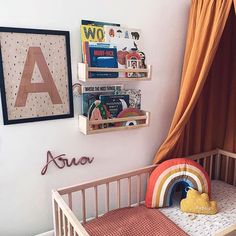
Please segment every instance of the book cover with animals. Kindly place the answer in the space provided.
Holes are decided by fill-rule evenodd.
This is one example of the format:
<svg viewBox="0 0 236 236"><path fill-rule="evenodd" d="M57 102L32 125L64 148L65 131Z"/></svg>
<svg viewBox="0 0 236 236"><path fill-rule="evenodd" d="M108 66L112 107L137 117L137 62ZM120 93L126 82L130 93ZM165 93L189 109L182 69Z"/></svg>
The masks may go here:
<svg viewBox="0 0 236 236"><path fill-rule="evenodd" d="M129 106L130 108L134 108L141 109L141 90L139 89L125 89L123 90L119 90L115 91L115 94L120 95L129 95Z"/></svg>
<svg viewBox="0 0 236 236"><path fill-rule="evenodd" d="M136 49L140 51L144 51L144 45L143 36L141 32L141 30L115 26L104 26L104 37L106 42L113 42L113 40L117 38L119 39L123 39L132 40L136 45Z"/></svg>
<svg viewBox="0 0 236 236"><path fill-rule="evenodd" d="M123 110L129 107L129 95L100 95L100 99L102 104L105 105L111 116L111 118L116 118L119 113Z"/></svg>
<svg viewBox="0 0 236 236"><path fill-rule="evenodd" d="M117 55L117 49L115 48L94 47L93 47L89 47L88 52L89 50L89 55L86 55L86 58L88 58L88 65L92 67L112 68L118 68ZM117 78L118 76L118 72L89 72L89 77L92 78Z"/></svg>
<svg viewBox="0 0 236 236"><path fill-rule="evenodd" d="M104 26L105 41L111 43L112 43L117 46L118 56L118 67L121 68L133 68L135 67L131 65L132 63L127 64L127 56L131 53L136 52L140 54L141 62L135 64L139 66L136 66L135 68L146 68L146 59L144 51L144 46L143 37L140 30L114 26ZM146 75L142 73L130 74L120 73L119 76L122 77L143 77Z"/></svg>

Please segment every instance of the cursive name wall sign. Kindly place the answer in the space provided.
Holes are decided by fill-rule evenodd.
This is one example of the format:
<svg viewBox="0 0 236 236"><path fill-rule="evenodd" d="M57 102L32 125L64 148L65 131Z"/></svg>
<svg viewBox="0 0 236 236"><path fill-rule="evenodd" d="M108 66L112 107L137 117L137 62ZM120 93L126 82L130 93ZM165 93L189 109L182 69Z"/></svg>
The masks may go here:
<svg viewBox="0 0 236 236"><path fill-rule="evenodd" d="M63 169L65 166L70 167L73 165L78 166L76 165L81 165L90 164L94 161L94 157L87 157L83 156L77 160L75 159L77 158L73 158L69 161L67 157L66 159L66 154L62 154L54 157L51 152L52 151L47 151L46 165L43 168L41 172L42 176L43 174L44 176L47 171L49 164L51 163L53 164L60 169Z"/></svg>

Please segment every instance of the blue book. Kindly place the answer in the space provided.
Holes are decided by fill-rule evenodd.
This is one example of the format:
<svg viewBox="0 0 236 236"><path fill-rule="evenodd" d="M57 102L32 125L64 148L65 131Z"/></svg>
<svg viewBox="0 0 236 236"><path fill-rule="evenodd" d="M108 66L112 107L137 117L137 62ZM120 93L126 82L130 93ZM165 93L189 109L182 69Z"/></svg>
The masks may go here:
<svg viewBox="0 0 236 236"><path fill-rule="evenodd" d="M94 67L113 68L118 68L117 55L117 50L116 48L96 47L89 47L89 58L88 62L89 66ZM90 72L89 75L90 78L117 78L118 76L118 72Z"/></svg>

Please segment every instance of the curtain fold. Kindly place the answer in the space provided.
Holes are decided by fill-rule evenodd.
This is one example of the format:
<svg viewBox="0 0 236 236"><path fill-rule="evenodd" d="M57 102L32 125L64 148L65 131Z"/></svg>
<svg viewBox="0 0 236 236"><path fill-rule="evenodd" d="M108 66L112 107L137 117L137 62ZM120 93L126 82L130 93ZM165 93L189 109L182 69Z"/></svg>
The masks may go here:
<svg viewBox="0 0 236 236"><path fill-rule="evenodd" d="M166 139L156 154L153 163L157 163L172 156L180 152L188 152L191 143L188 142L189 139L184 139L184 136L188 135L197 130L202 129L201 125L195 126L188 122L203 89L208 73L210 69L224 29L233 1L231 0L193 0L190 11L188 31L187 37L182 76L179 99L168 135ZM206 148L211 147L212 141L209 133L208 142L204 143ZM196 109L201 109L202 104L204 104L204 99L200 99ZM196 152L202 144L200 139L195 148ZM209 104L214 98L215 95L213 91L210 95ZM200 119L196 117L191 118L194 119ZM210 125L209 129L214 129ZM208 86L212 86L210 82ZM188 132L185 132L187 128Z"/></svg>
<svg viewBox="0 0 236 236"><path fill-rule="evenodd" d="M210 149L221 148L231 152L236 152L236 71L236 26L236 17L232 8L229 16L216 54L201 94L181 136L181 140L185 141L184 146L180 141L177 155L191 155L197 153L212 150ZM193 129L189 129L190 125Z"/></svg>
<svg viewBox="0 0 236 236"><path fill-rule="evenodd" d="M236 16L233 8L232 8L229 16L215 56L204 86L200 96L179 140L175 152L175 156L186 156L208 151L212 149L219 148L232 152L236 152L236 72ZM233 160L230 160L230 169L228 175L228 182L233 184L233 174L235 170ZM223 159L222 162L223 170L226 163ZM222 179L224 179L224 171L222 171Z"/></svg>

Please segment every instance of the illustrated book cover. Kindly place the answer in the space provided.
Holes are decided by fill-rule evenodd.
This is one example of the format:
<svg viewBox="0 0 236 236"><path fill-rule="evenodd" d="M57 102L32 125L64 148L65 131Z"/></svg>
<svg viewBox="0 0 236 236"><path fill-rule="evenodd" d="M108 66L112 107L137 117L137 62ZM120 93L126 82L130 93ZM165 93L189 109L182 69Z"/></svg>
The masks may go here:
<svg viewBox="0 0 236 236"><path fill-rule="evenodd" d="M105 41L104 30L103 26L106 25L117 27L121 25L120 24L105 22L94 21L88 20L81 20L80 32L81 34L81 40L82 58L83 62L85 62L85 58L84 57L85 53L84 42L103 42Z"/></svg>
<svg viewBox="0 0 236 236"><path fill-rule="evenodd" d="M105 41L112 44L116 45L117 49L118 65L119 68L128 68L126 67L133 68L131 67L130 67L130 63L127 63L127 57L132 53L136 52L140 54L141 60L140 64L141 68L146 68L146 59L144 51L144 46L143 37L141 31L136 29L131 29L122 27L112 26L104 26ZM118 77L127 77L127 76L127 74L120 72ZM139 77L143 77L146 75L141 73L139 74L135 74ZM128 76L129 77L136 77L136 76Z"/></svg>
<svg viewBox="0 0 236 236"><path fill-rule="evenodd" d="M117 57L117 49L115 48L94 47L93 47L89 47L88 51L86 48L87 53L89 53L89 55L86 54L86 58L88 58L88 65L91 67L113 68L118 68ZM89 77L92 78L117 78L118 76L118 72L89 72Z"/></svg>
<svg viewBox="0 0 236 236"><path fill-rule="evenodd" d="M81 44L82 58L83 62L85 62L86 64L85 57L85 52L86 54L85 47L85 42L103 42L105 41L104 36L104 31L102 26L86 25L82 25L80 26L81 38Z"/></svg>
<svg viewBox="0 0 236 236"><path fill-rule="evenodd" d="M110 92L106 92L100 93L102 92L98 92L90 93L92 92L87 93L83 93L82 96L82 114L87 117L88 117L88 113L89 109L95 101L100 99L100 96L101 94L106 95L114 95L114 91L108 91Z"/></svg>
<svg viewBox="0 0 236 236"><path fill-rule="evenodd" d="M115 94L120 95L129 95L129 106L130 108L134 108L141 109L141 90L139 89L127 89L123 90L119 90L115 91Z"/></svg>
<svg viewBox="0 0 236 236"><path fill-rule="evenodd" d="M116 118L119 113L123 110L129 107L129 95L101 95L100 98L102 104L105 105L111 116L111 118Z"/></svg>
<svg viewBox="0 0 236 236"><path fill-rule="evenodd" d="M121 39L131 40L135 46L136 49L140 51L144 52L144 43L143 36L141 30L115 26L110 26L106 25L105 27L104 25L104 37L106 42L113 43L115 39L116 40Z"/></svg>
<svg viewBox="0 0 236 236"><path fill-rule="evenodd" d="M123 89L125 85L121 85L117 84L118 85L99 85L89 86L91 85L82 86L82 113L84 116L88 116L88 113L89 109L95 101L100 99L100 95L113 95L117 93Z"/></svg>

